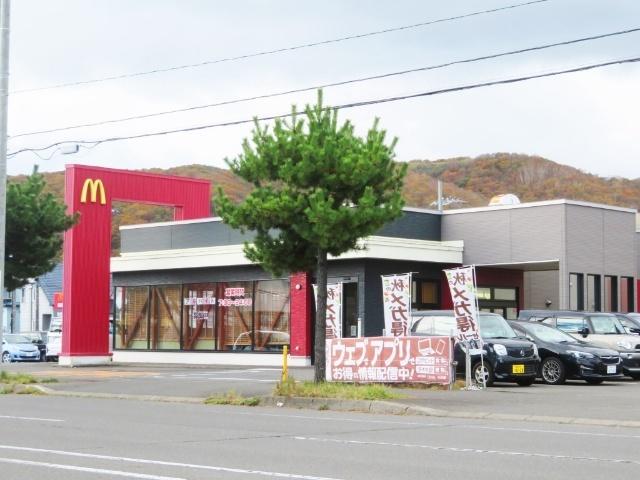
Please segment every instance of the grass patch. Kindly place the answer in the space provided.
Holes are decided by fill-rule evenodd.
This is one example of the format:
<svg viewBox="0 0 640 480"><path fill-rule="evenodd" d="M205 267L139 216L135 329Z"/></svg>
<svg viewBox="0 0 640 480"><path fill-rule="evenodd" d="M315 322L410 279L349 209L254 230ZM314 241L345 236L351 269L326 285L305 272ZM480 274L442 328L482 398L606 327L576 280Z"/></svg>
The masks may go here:
<svg viewBox="0 0 640 480"><path fill-rule="evenodd" d="M42 383L55 383L59 381L55 378L48 377L42 378L37 378L32 375L23 373L12 373L5 371L0 371L0 383L13 385L18 384L24 385Z"/></svg>
<svg viewBox="0 0 640 480"><path fill-rule="evenodd" d="M295 397L326 398L354 400L384 400L402 398L405 396L392 390L388 387L380 384L358 384L326 382L316 383L308 381L302 382L296 382L293 378L289 377L286 382L277 384L274 390L274 395L280 396Z"/></svg>
<svg viewBox="0 0 640 480"><path fill-rule="evenodd" d="M0 371L0 383L11 384L33 384L37 383L36 378L29 374L19 373L12 373L4 371Z"/></svg>
<svg viewBox="0 0 640 480"><path fill-rule="evenodd" d="M15 386L12 383L11 385L7 385L1 388L0 389L0 394L9 394L14 393Z"/></svg>
<svg viewBox="0 0 640 480"><path fill-rule="evenodd" d="M257 397L244 397L236 392L234 391L230 391L224 394L212 396L206 399L204 403L208 405L223 405L246 406L256 406L260 404L260 399Z"/></svg>
<svg viewBox="0 0 640 480"><path fill-rule="evenodd" d="M14 392L17 394L26 395L43 395L43 392L33 387L28 386Z"/></svg>

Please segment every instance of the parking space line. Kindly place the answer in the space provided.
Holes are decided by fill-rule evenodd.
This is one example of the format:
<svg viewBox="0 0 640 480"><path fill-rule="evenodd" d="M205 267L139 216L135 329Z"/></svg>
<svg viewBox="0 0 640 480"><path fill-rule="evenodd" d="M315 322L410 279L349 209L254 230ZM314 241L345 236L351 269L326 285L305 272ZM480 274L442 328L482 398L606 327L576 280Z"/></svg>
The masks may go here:
<svg viewBox="0 0 640 480"><path fill-rule="evenodd" d="M10 416L4 415L0 415L0 419L18 420L27 421L32 421L53 422L64 422L64 420L60 419L42 418L32 417Z"/></svg>
<svg viewBox="0 0 640 480"><path fill-rule="evenodd" d="M180 468L204 470L242 474L247 474L279 478L285 478L299 480L341 480L334 477L327 477L299 474L248 469L218 466L194 464L158 460L154 460L126 457L57 450L45 449L7 445L0 445L0 450L18 451L84 458L152 465L176 467Z"/></svg>
<svg viewBox="0 0 640 480"><path fill-rule="evenodd" d="M386 447L417 448L435 451L441 451L459 453L466 453L483 454L537 458L579 461L588 461L610 463L640 465L640 461L627 459L616 459L608 458L539 453L502 450L491 450L471 448L450 447L418 444L402 443L365 441L312 437L294 436L295 440L331 443L346 445L381 446Z"/></svg>
<svg viewBox="0 0 640 480"><path fill-rule="evenodd" d="M76 471L87 473L135 478L149 480L186 480L185 478L179 477L172 477L138 473L113 470L99 468L85 467L71 465L57 464L45 462L40 462L18 459L0 457L0 463L3 463L42 467L50 469L56 469Z"/></svg>

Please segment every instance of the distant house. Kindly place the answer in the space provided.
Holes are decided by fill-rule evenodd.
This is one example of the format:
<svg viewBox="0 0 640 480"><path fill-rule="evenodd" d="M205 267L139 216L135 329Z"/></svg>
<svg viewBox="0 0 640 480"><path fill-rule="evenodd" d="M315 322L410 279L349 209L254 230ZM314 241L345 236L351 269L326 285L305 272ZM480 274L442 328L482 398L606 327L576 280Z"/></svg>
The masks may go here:
<svg viewBox="0 0 640 480"><path fill-rule="evenodd" d="M5 302L4 317L4 331L9 332L26 332L48 330L52 318L62 314L61 305L56 305L56 294L62 293L63 277L63 265L60 263L55 266L53 270L33 280L15 292L16 306L13 326L11 320L11 308L10 299Z"/></svg>

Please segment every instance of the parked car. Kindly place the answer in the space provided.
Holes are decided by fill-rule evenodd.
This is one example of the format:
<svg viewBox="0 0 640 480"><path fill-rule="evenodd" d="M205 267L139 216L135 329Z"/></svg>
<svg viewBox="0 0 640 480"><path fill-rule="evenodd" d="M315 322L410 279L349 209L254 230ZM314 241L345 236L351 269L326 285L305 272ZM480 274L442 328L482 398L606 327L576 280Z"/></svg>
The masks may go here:
<svg viewBox="0 0 640 480"><path fill-rule="evenodd" d="M40 361L40 352L37 346L33 344L27 336L15 334L4 334L2 342L2 363L10 363L16 361Z"/></svg>
<svg viewBox="0 0 640 480"><path fill-rule="evenodd" d="M596 347L584 341L576 339L570 335L558 329L539 323L519 321L508 321L515 332L533 342L537 345L541 363L539 375L545 383L555 385L564 384L566 379L582 379L591 384L600 384L606 379L622 377L622 368L620 355L614 350Z"/></svg>
<svg viewBox="0 0 640 480"><path fill-rule="evenodd" d="M549 310L522 310L519 315L519 320L540 322L557 328L571 335L575 338L586 341L595 346L614 349L619 352L622 362L623 373L637 380L640 380L640 337L636 335L630 335L615 314L598 312L555 311Z"/></svg>
<svg viewBox="0 0 640 480"><path fill-rule="evenodd" d="M33 332L21 333L21 334L29 338L34 345L36 345L39 350L40 354L40 361L46 361L46 332Z"/></svg>
<svg viewBox="0 0 640 480"><path fill-rule="evenodd" d="M627 333L632 334L636 334L640 335L640 314L631 312L629 313L623 313L625 314L617 313L615 314L626 329Z"/></svg>
<svg viewBox="0 0 640 480"><path fill-rule="evenodd" d="M531 386L535 380L539 364L539 358L536 345L530 341L518 337L506 320L500 315L489 313L479 313L480 334L484 342L483 362L480 354L471 353L472 376L478 384L482 384L484 379L488 387L496 381L514 382L522 386ZM451 335L456 329L456 322L453 311L440 310L438 311L416 311L412 312L411 336ZM457 373L465 373L465 352L458 341L454 349L454 359L457 363Z"/></svg>

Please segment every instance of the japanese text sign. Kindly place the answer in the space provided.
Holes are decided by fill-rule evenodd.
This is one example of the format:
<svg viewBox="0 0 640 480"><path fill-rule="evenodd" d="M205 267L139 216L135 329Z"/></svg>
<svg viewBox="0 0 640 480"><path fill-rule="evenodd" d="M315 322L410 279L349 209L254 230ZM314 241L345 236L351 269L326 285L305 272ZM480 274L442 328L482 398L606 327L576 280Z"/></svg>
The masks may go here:
<svg viewBox="0 0 640 480"><path fill-rule="evenodd" d="M478 318L474 269L473 267L464 267L453 269L445 270L452 298L454 314L456 322L457 340L469 344L472 350L482 348L483 343L480 334L480 329Z"/></svg>
<svg viewBox="0 0 640 480"><path fill-rule="evenodd" d="M370 337L337 339L327 340L326 349L326 381L337 381L361 383L381 382L388 383L400 382L404 383L413 382L447 384L451 383L452 339L445 336L434 336L430 337Z"/></svg>
<svg viewBox="0 0 640 480"><path fill-rule="evenodd" d="M342 338L342 307L343 287L343 283L329 283L327 286L326 311L326 339L338 338ZM317 285L314 285L314 295L317 305Z"/></svg>
<svg viewBox="0 0 640 480"><path fill-rule="evenodd" d="M411 273L396 275L388 275L382 276L383 296L383 303L385 326L385 330L388 335L395 336L405 336L408 334L409 322L411 315Z"/></svg>

